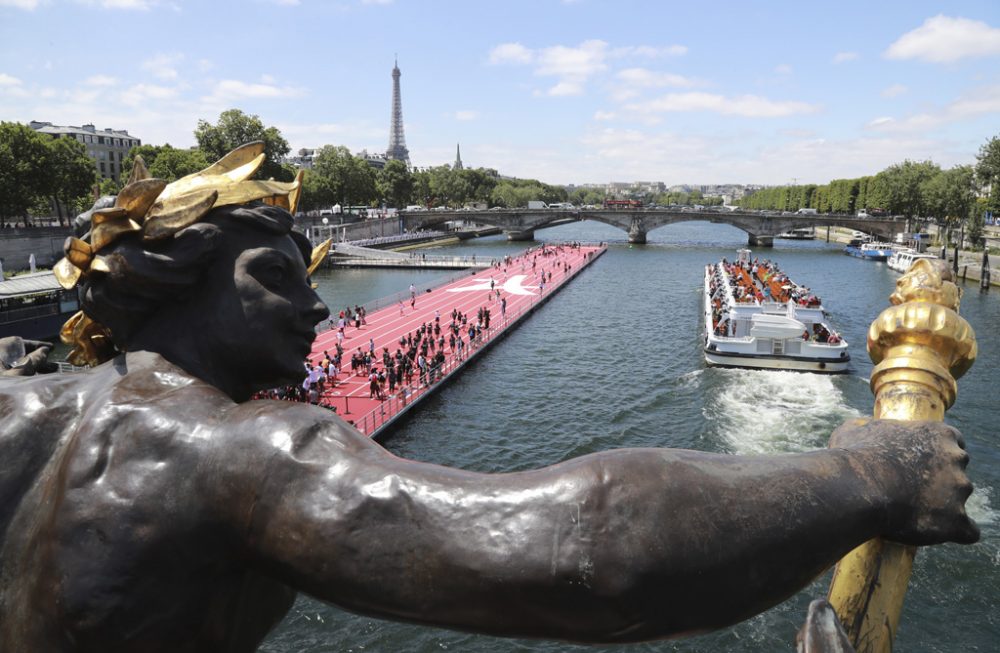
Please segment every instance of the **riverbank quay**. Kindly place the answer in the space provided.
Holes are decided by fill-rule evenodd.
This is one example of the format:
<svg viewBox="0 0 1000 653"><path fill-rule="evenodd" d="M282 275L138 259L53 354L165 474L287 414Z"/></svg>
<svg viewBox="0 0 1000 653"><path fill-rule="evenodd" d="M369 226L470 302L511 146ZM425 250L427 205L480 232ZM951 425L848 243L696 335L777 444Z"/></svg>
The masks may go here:
<svg viewBox="0 0 1000 653"><path fill-rule="evenodd" d="M982 287L983 265L983 252L964 249L958 251L958 263L955 265L955 252L954 247L947 248L942 258L941 254L942 246L930 244L925 252L944 259L955 273L958 281ZM829 228L829 238L826 229L822 230L822 238L831 243L848 243L851 239L851 232L842 228ZM1000 260L1000 256L990 255L988 262L990 266L986 268L989 272L989 286L1000 286L1000 275L993 268ZM989 229L989 241L995 236L1000 237L1000 231L995 232ZM936 226L931 225L928 232L937 237Z"/></svg>
<svg viewBox="0 0 1000 653"><path fill-rule="evenodd" d="M414 288L412 292L381 300L366 316L366 323L357 328L352 324L345 328L342 343L344 354L335 378L328 379L319 403L331 408L366 435L377 439L425 398L456 377L468 363L505 336L579 273L607 250L604 245L546 245L532 249L481 271L459 275L435 287ZM375 368L384 371L383 356L387 350L393 357L398 349L407 350L399 343L423 326L432 330L438 323L445 340L445 362L435 372L422 375L414 363L411 382L403 382L382 400L374 396L368 374L351 370L351 354L374 352ZM333 328L324 330L317 336L309 361L314 366L328 354L333 357L338 340L339 307L331 307ZM449 327L455 310L467 319L458 332L464 346L451 348ZM478 323L479 312L489 310L489 321L475 338L469 338L469 327ZM441 347L430 350L432 357Z"/></svg>
<svg viewBox="0 0 1000 653"><path fill-rule="evenodd" d="M329 266L334 267L369 267L431 269L485 269L496 265L496 260L473 256L456 256L428 255L424 253L393 251L362 247L348 243L338 243L331 248L329 256Z"/></svg>

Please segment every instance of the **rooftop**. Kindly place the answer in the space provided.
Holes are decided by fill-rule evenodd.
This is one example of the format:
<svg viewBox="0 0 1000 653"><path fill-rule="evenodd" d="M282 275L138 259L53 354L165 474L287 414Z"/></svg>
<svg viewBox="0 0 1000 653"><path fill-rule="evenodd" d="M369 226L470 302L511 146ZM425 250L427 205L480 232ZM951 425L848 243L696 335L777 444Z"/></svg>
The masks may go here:
<svg viewBox="0 0 1000 653"><path fill-rule="evenodd" d="M21 275L0 281L0 299L45 292L51 292L61 289L60 285L51 271L46 271Z"/></svg>

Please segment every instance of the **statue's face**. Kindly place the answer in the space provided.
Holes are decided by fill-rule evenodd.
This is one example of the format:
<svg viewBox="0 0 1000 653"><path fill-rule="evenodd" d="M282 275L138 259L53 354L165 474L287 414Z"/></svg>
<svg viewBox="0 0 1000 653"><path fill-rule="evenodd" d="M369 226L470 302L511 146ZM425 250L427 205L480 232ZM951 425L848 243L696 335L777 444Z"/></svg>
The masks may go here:
<svg viewBox="0 0 1000 653"><path fill-rule="evenodd" d="M254 228L241 233L228 233L205 295L216 298L218 303L208 309L217 313L209 322L214 323L222 359L214 362L240 375L240 382L260 389L301 382L303 375L303 360L309 355L315 335L314 326L328 316L328 310L311 287L303 257L291 237L270 235Z"/></svg>

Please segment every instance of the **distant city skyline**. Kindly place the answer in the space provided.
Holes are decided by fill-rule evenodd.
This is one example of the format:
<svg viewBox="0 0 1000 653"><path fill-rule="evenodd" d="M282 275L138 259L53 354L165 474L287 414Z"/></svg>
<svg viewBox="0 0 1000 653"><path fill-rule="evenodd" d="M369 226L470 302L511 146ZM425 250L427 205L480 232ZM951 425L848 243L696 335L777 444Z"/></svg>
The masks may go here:
<svg viewBox="0 0 1000 653"><path fill-rule="evenodd" d="M1000 5L995 0L891 3L842 2L833 7L789 2L703 5L577 0L518 0L493 4L399 0L256 0L204 3L187 0L0 0L0 120L123 128L150 144L192 145L198 119L214 122L222 111L235 107L279 128L293 150L343 144L353 151L383 152L388 141L392 98L390 76L396 54L405 75L405 132L410 161L419 168L453 162L460 141L464 166L497 168L504 175L535 178L558 185L656 180L668 185L827 183L831 179L872 174L903 159L931 159L943 166L972 163L981 144L1000 132Z"/></svg>

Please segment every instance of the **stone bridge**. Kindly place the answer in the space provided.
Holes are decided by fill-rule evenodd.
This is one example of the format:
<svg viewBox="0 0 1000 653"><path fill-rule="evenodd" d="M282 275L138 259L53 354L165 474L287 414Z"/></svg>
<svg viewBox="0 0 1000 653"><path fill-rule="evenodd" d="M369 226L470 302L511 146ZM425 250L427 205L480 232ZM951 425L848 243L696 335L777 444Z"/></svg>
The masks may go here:
<svg viewBox="0 0 1000 653"><path fill-rule="evenodd" d="M533 240L535 230L575 221L594 220L619 228L626 232L630 243L645 244L649 232L662 226L687 221L704 221L731 225L748 233L748 244L756 246L772 246L774 237L791 229L831 226L845 227L875 235L885 240L891 240L896 234L907 230L907 223L904 219L882 218L860 218L838 214L814 214L810 215L729 211L690 211L658 209L612 210L518 209L482 211L413 211L400 213L403 227L409 231L424 228L434 228L445 222L458 220L501 228L510 240Z"/></svg>

